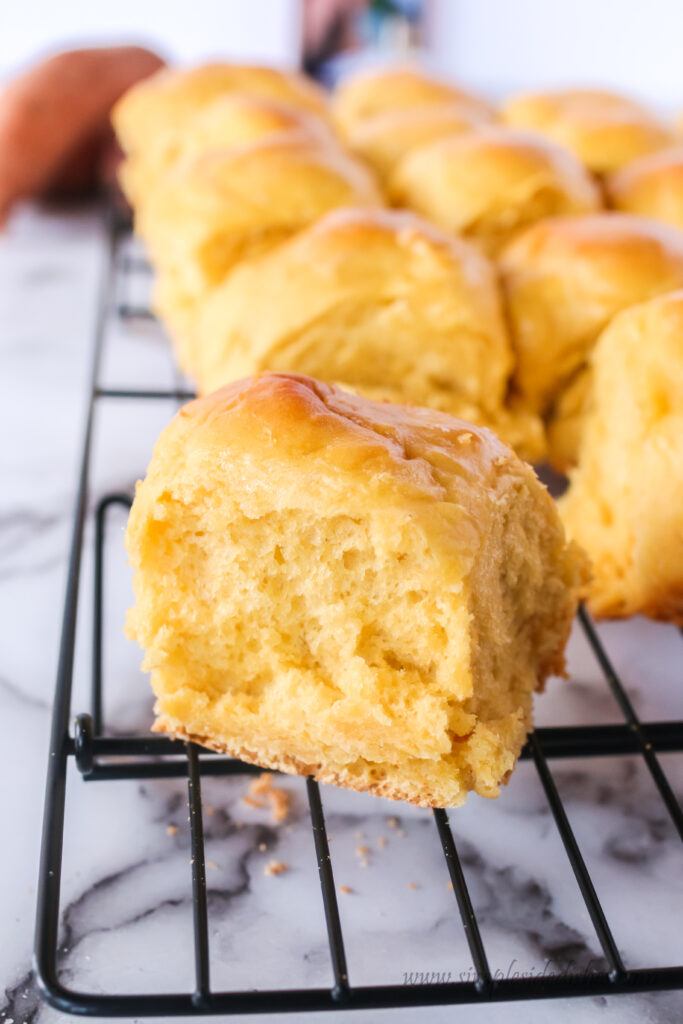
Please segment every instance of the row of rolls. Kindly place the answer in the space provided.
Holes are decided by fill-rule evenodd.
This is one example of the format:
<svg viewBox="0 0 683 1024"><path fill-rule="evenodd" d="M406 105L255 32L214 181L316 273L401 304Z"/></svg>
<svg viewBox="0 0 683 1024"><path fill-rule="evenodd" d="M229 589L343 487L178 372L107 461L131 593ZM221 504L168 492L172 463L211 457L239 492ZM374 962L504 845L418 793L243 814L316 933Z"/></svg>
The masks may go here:
<svg viewBox="0 0 683 1024"><path fill-rule="evenodd" d="M561 507L568 530L587 550L594 566L587 599L596 616L646 615L683 624L683 134L626 96L583 90L517 95L499 107L415 68L391 68L362 73L343 82L331 96L299 74L258 67L215 64L189 70L165 69L132 89L114 109L114 129L126 156L120 180L157 273L154 304L173 340L180 365L203 393L264 370L298 372L374 398L438 409L490 428L528 460L548 462L571 479Z"/></svg>

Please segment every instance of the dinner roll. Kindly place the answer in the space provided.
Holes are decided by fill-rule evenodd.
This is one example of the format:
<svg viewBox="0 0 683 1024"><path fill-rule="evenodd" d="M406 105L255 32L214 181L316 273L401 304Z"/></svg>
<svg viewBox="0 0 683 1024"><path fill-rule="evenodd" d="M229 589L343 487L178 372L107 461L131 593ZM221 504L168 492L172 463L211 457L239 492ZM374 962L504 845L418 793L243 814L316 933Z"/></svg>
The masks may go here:
<svg viewBox="0 0 683 1024"><path fill-rule="evenodd" d="M130 156L122 164L119 177L124 193L135 206L141 205L158 186L161 177L178 162L213 150L246 145L274 135L294 135L317 139L320 143L334 145L336 140L330 124L310 111L279 101L242 93L226 93L211 101L198 111L172 149L159 151L160 160L156 160L147 150Z"/></svg>
<svg viewBox="0 0 683 1024"><path fill-rule="evenodd" d="M353 130L361 121L382 113L440 103L467 106L483 115L491 116L491 107L486 102L452 83L436 77L415 68L394 66L362 71L342 81L334 93L332 99L332 110L335 123L342 134L350 138Z"/></svg>
<svg viewBox="0 0 683 1024"><path fill-rule="evenodd" d="M559 504L569 532L583 545L593 561L593 577L588 587L588 607L597 617L620 617L638 614L683 625L683 290L632 307L618 315L600 337L592 355L593 381L580 447L578 468L571 474L569 490Z"/></svg>
<svg viewBox="0 0 683 1024"><path fill-rule="evenodd" d="M491 120L491 114L484 109L479 109L469 104L455 103L440 103L383 112L359 121L350 128L347 134L347 141L351 149L370 163L380 180L386 181L402 157L416 148L436 139L472 130L476 126Z"/></svg>
<svg viewBox="0 0 683 1024"><path fill-rule="evenodd" d="M567 544L555 505L530 468L486 430L433 411L373 402L304 377L270 374L228 386L185 407L161 434L144 482L138 484L125 539L134 574L135 606L129 616L129 631L143 647L156 699L156 729L268 767L427 806L458 805L470 790L493 798L510 775L531 723L532 695L550 674L561 674L583 564L577 549Z"/></svg>
<svg viewBox="0 0 683 1024"><path fill-rule="evenodd" d="M640 104L626 97L603 91L578 89L572 90L528 93L516 96L507 101L501 112L502 119L512 126L536 130L572 150L592 171L600 174L614 170L641 156L672 144L672 133L666 125Z"/></svg>
<svg viewBox="0 0 683 1024"><path fill-rule="evenodd" d="M673 225L683 231L683 146L664 150L641 158L609 176L606 182L607 193L610 205L619 210L647 216Z"/></svg>
<svg viewBox="0 0 683 1024"><path fill-rule="evenodd" d="M301 138L273 138L244 147L212 152L178 166L162 182L136 214L136 228L147 244L153 260L161 273L155 296L155 306L178 342L181 363L192 368L188 353L196 303L238 263L281 242L333 207L351 204L378 206L382 200L370 172L351 157L334 148Z"/></svg>
<svg viewBox="0 0 683 1024"><path fill-rule="evenodd" d="M114 108L112 119L120 145L127 154L147 150L161 138L168 142L181 140L186 130L201 109L222 94L238 92L287 103L323 117L327 116L326 95L317 85L301 74L266 67L219 63L213 63L188 69L164 69L129 90Z"/></svg>
<svg viewBox="0 0 683 1024"><path fill-rule="evenodd" d="M532 457L542 453L542 428L538 418L512 416L503 406L512 365L511 346L502 315L498 285L494 269L472 245L447 235L412 213L349 209L333 211L280 247L237 268L209 297L199 318L195 339L196 375L201 392L212 391L230 381L268 369L300 372L342 385L371 397L422 404L490 425Z"/></svg>
<svg viewBox="0 0 683 1024"><path fill-rule="evenodd" d="M484 126L468 133L439 139L413 150L399 164L389 182L389 196L396 205L410 206L446 229L471 238L489 255L495 255L514 235L542 218L561 213L586 213L599 208L601 199L598 189L588 172L570 152L537 135L494 126Z"/></svg>
<svg viewBox="0 0 683 1024"><path fill-rule="evenodd" d="M531 227L503 252L500 267L516 358L515 387L527 406L551 420L550 457L560 469L572 462L576 453L571 451L578 430L576 401L586 386L576 381L600 332L615 314L628 306L683 285L683 233L655 221L626 214L604 212L593 216L550 218ZM568 409L557 406L569 385L575 388ZM553 431L561 430L566 416L570 418L569 429L558 446Z"/></svg>

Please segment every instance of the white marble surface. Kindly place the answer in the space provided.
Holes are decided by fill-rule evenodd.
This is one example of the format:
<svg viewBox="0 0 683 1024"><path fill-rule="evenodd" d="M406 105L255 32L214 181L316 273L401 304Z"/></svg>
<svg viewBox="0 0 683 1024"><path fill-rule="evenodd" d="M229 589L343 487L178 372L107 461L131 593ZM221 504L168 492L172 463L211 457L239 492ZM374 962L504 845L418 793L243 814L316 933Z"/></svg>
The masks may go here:
<svg viewBox="0 0 683 1024"><path fill-rule="evenodd" d="M44 774L74 485L102 237L93 214L50 215L20 212L0 241L0 470L0 619L3 633L0 668L1 763L0 804L0 1024L51 1023L66 1018L38 1002L30 971ZM119 992L185 989L192 984L189 843L184 781L84 783L72 770L68 790L60 963L65 981L78 988ZM331 973L303 780L289 780L294 812L284 825L244 803L245 781L207 780L203 799L215 812L206 817L212 978L214 987L327 986ZM323 787L336 881L354 891L340 897L351 983L402 983L405 972L449 972L454 980L472 967L430 813ZM475 797L451 816L492 968L499 972L561 970L570 961L580 970L599 954L598 945L532 764L523 763L500 799L491 803ZM623 956L629 966L683 963L683 856L680 844L638 757L553 763L555 777ZM340 1021L546 1022L660 1024L683 1020L683 996L668 994L423 1010L340 1013ZM640 714L646 719L683 717L683 641L674 629L639 621L600 630ZM130 585L121 547L123 517L114 512L109 542L105 681L107 726L112 733L147 729L151 704L147 684L138 669L139 653L120 633ZM97 422L93 494L129 489L146 464L153 439L173 410L162 403L117 402L103 406ZM540 724L621 721L586 643L577 633L571 643L572 682L553 682L536 706ZM166 386L173 380L166 342L154 326L125 331L112 327L103 374L107 384ZM74 710L86 710L90 557L86 553ZM683 787L683 756L662 758L679 793ZM290 865L278 878L264 875L264 865L272 856ZM369 866L363 868L355 849L361 842L372 848ZM388 827L391 815L399 815L400 830ZM319 1023L322 1014L300 1018Z"/></svg>

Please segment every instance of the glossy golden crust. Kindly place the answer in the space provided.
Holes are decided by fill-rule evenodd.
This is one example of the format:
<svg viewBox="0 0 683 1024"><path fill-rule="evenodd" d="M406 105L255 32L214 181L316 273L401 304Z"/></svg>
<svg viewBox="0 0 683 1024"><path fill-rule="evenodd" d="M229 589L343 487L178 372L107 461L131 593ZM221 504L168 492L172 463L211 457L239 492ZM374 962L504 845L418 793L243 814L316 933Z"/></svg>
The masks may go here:
<svg viewBox="0 0 683 1024"><path fill-rule="evenodd" d="M605 185L609 203L615 209L654 218L683 230L683 145L646 156L629 164L606 179Z"/></svg>
<svg viewBox="0 0 683 1024"><path fill-rule="evenodd" d="M683 625L683 291L678 291L632 307L618 315L601 336L592 355L593 379L579 452L578 468L571 474L569 490L559 505L569 532L583 545L593 561L593 577L587 591L589 608L596 617L622 617L638 614Z"/></svg>
<svg viewBox="0 0 683 1024"><path fill-rule="evenodd" d="M238 263L279 244L330 209L349 204L379 206L383 201L369 170L339 149L301 138L273 138L244 147L212 152L180 165L160 183L147 204L137 211L136 228L145 241L160 275L156 293L156 308L172 329L182 364L192 370L189 348L196 304Z"/></svg>
<svg viewBox="0 0 683 1024"><path fill-rule="evenodd" d="M512 350L503 318L495 269L472 245L451 237L413 214L354 208L334 211L277 249L237 269L207 300L195 333L193 374L204 394L243 376L266 370L300 372L347 387L369 397L419 404L446 411L492 427L516 446L536 457L542 453L542 428L538 419L517 417L504 408L508 380L512 369Z"/></svg>
<svg viewBox="0 0 683 1024"><path fill-rule="evenodd" d="M270 374L233 384L186 406L161 435L145 480L138 486L126 536L137 598L128 626L144 648L157 699L158 729L187 736L270 767L315 774L322 780L422 804L458 805L470 789L494 797L514 765L531 720L531 696L548 674L561 672L583 560L566 542L553 502L530 469L489 432L440 413L372 402L302 376Z"/></svg>
<svg viewBox="0 0 683 1024"><path fill-rule="evenodd" d="M414 68L406 67L390 67L361 72L346 79L338 86L332 97L332 109L334 121L343 136L351 138L353 132L362 121L380 114L428 105L456 103L462 107L468 107L484 116L491 116L492 112L490 105L480 98L452 83Z"/></svg>
<svg viewBox="0 0 683 1024"><path fill-rule="evenodd" d="M465 134L438 139L414 150L400 162L389 182L389 196L395 205L408 206L428 217L447 230L464 235L477 243L487 255L494 256L517 234L537 221L552 215L589 213L601 206L600 192L588 172L570 152L535 134L494 126L483 126Z"/></svg>
<svg viewBox="0 0 683 1024"><path fill-rule="evenodd" d="M309 79L297 73L268 67L214 63L188 69L170 68L161 71L129 91L114 108L112 119L118 139L124 151L129 154L149 149L150 145L157 140L180 139L197 114L210 102L220 96L232 93L245 93L262 98L283 102L323 117L327 117L327 103L325 93Z"/></svg>
<svg viewBox="0 0 683 1024"><path fill-rule="evenodd" d="M512 97L502 108L501 117L507 124L536 131L569 148L592 171L601 174L613 171L639 157L671 145L673 141L671 130L651 112L638 103L624 96L595 90L576 89L563 91L527 93Z"/></svg>
<svg viewBox="0 0 683 1024"><path fill-rule="evenodd" d="M306 138L327 145L336 145L336 138L329 122L308 110L280 101L242 93L227 93L219 96L202 107L191 119L183 132L170 147L157 147L153 140L148 148L129 156L122 164L119 177L124 193L134 206L141 206L159 186L160 180L179 162L198 157L213 150L240 147L275 136L284 136Z"/></svg>
<svg viewBox="0 0 683 1024"><path fill-rule="evenodd" d="M479 109L466 102L426 104L422 106L387 111L362 119L348 130L346 140L350 148L369 163L381 181L387 181L401 159L416 148L436 139L463 133L492 120L492 114L483 108Z"/></svg>
<svg viewBox="0 0 683 1024"><path fill-rule="evenodd" d="M582 370L599 333L619 311L637 302L683 286L683 232L649 219L616 213L604 213L595 216L547 219L531 228L512 243L501 256L500 268L517 362L515 385L527 406L552 418L565 390Z"/></svg>

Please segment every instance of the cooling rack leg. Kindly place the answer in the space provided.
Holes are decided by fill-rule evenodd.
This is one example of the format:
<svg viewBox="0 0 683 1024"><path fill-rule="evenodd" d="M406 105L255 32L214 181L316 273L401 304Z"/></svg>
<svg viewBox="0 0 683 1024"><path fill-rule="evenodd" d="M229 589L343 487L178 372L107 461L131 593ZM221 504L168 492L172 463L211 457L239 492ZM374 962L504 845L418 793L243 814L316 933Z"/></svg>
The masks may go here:
<svg viewBox="0 0 683 1024"><path fill-rule="evenodd" d="M442 809L435 809L433 813L442 845L463 925L477 975L476 988L482 992L491 986L491 975L488 961L461 864L446 811Z"/></svg>
<svg viewBox="0 0 683 1024"><path fill-rule="evenodd" d="M343 937L335 888L328 841L319 787L316 781L310 775L307 779L307 791L311 816L315 848L318 864L329 943L335 981L333 996L337 999L342 1000L348 991L348 975Z"/></svg>
<svg viewBox="0 0 683 1024"><path fill-rule="evenodd" d="M209 979L209 947L206 875L201 794L201 781L197 749L193 743L186 744L188 763L188 789L191 835L194 940L196 989L192 1001L199 1007L203 1007L210 998Z"/></svg>

